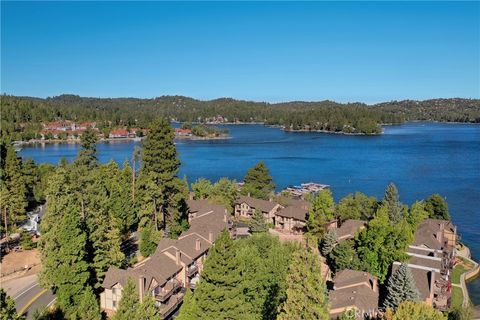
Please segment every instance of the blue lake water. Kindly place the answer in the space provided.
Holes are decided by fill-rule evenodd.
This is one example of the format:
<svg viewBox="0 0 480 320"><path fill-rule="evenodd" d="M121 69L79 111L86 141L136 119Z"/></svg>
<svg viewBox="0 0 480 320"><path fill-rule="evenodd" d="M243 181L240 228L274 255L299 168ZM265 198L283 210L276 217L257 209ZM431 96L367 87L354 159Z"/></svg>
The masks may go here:
<svg viewBox="0 0 480 320"><path fill-rule="evenodd" d="M291 185L312 181L331 185L336 200L352 192L359 191L381 198L388 183L393 181L399 189L401 200L408 204L438 192L447 198L454 223L458 225L462 240L471 248L473 257L478 261L480 257L480 125L426 123L418 122L385 127L385 134L378 136L352 136L318 133L288 133L276 128L271 128L260 125L229 125L231 139L203 141L178 141L177 146L182 163L180 176L186 175L190 183L201 176L214 181L224 176L241 180L248 168L260 160L264 160L270 170L278 189ZM73 161L80 147L74 144L47 144L27 147L20 151L20 156L33 158L37 163L46 162L57 164L62 156ZM99 160L105 163L111 159L121 164L131 156L136 141L102 143L98 145ZM480 304L480 279L468 284L472 300L476 305Z"/></svg>

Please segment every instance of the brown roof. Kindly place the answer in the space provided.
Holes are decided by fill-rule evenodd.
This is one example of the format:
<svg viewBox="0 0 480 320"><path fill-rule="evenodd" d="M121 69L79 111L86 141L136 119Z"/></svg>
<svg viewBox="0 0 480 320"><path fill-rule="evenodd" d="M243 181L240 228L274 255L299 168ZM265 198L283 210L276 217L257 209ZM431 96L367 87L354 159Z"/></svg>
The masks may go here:
<svg viewBox="0 0 480 320"><path fill-rule="evenodd" d="M276 205L278 205L276 202L259 199L254 198L246 196L241 196L236 202L236 204L246 203L248 205L253 208L259 209L263 211L264 212L268 212L275 208Z"/></svg>
<svg viewBox="0 0 480 320"><path fill-rule="evenodd" d="M351 306L354 306L358 309L367 312L378 308L378 291L376 292L370 289L365 286L357 286L355 287L350 287L342 289L334 290L329 292L329 300L331 304L331 310L339 308L343 308Z"/></svg>
<svg viewBox="0 0 480 320"><path fill-rule="evenodd" d="M411 265L407 265L412 274L415 281L416 286L419 291L421 300L424 300L428 298L430 294L430 285L432 278L432 273L436 273L435 276L437 279L441 276L439 273L429 270L413 267ZM400 263L395 262L392 267L392 274L400 267Z"/></svg>
<svg viewBox="0 0 480 320"><path fill-rule="evenodd" d="M110 288L114 286L115 284L120 283L123 288L125 286L128 279L128 274L127 270L116 268L118 267L110 267L107 272L103 281L102 286L105 288Z"/></svg>
<svg viewBox="0 0 480 320"><path fill-rule="evenodd" d="M298 207L294 206L290 206L283 208L274 214L282 217L291 218L301 221L305 222L307 218L307 215L308 211L303 208Z"/></svg>
<svg viewBox="0 0 480 320"><path fill-rule="evenodd" d="M287 206L294 206L306 209L308 210L311 206L311 203L305 200L301 199L294 199L289 197L281 196L279 198L279 202L286 205Z"/></svg>
<svg viewBox="0 0 480 320"><path fill-rule="evenodd" d="M419 246L425 246L432 249L436 249L441 250L444 246L437 237L437 232L441 230L447 229L454 230L454 226L451 222L446 220L430 219L425 219L420 225L415 232L415 236L414 245Z"/></svg>
<svg viewBox="0 0 480 320"><path fill-rule="evenodd" d="M345 269L337 273L333 279L335 289L340 289L347 286L351 286L356 284L361 285L366 283L373 287L373 283L377 280L374 276L367 272L348 269Z"/></svg>
<svg viewBox="0 0 480 320"><path fill-rule="evenodd" d="M336 229L336 233L339 240L340 239L350 237L354 237L357 231L361 228L366 226L368 222L361 220L347 219L349 220L344 221L340 227Z"/></svg>

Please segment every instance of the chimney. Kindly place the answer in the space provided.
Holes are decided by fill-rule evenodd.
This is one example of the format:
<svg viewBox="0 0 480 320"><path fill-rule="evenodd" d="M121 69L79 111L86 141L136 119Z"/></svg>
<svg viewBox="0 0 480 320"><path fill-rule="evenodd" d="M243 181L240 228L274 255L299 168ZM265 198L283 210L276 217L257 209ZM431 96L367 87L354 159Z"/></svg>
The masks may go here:
<svg viewBox="0 0 480 320"><path fill-rule="evenodd" d="M177 247L176 252L176 264L179 265L181 264L181 253L179 249Z"/></svg>
<svg viewBox="0 0 480 320"><path fill-rule="evenodd" d="M189 194L189 200L194 200L193 197L194 199L194 194L195 193L191 192Z"/></svg>
<svg viewBox="0 0 480 320"><path fill-rule="evenodd" d="M248 191L247 196L250 197L250 192L249 193Z"/></svg>
<svg viewBox="0 0 480 320"><path fill-rule="evenodd" d="M435 271L430 271L430 280L429 297L429 304L431 305L433 302L434 294L435 276Z"/></svg>
<svg viewBox="0 0 480 320"><path fill-rule="evenodd" d="M199 251L201 247L201 243L199 238L196 239L195 249L198 251Z"/></svg>
<svg viewBox="0 0 480 320"><path fill-rule="evenodd" d="M209 242L213 243L213 232L210 231L208 235Z"/></svg>
<svg viewBox="0 0 480 320"><path fill-rule="evenodd" d="M139 300L141 304L143 302L144 288L145 278L142 276L140 276L139 279Z"/></svg>
<svg viewBox="0 0 480 320"><path fill-rule="evenodd" d="M224 222L227 222L227 215L225 212L224 216L224 220L223 218Z"/></svg>

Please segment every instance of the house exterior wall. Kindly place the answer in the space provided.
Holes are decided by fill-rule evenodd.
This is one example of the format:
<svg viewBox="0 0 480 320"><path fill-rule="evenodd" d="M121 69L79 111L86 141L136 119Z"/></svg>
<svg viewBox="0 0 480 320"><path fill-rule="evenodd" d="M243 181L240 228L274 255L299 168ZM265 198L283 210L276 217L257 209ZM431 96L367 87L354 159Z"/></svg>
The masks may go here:
<svg viewBox="0 0 480 320"><path fill-rule="evenodd" d="M121 298L122 292L123 287L118 283L115 285L110 289L105 289L100 295L100 304L102 309L107 311L116 311L118 307L118 304Z"/></svg>
<svg viewBox="0 0 480 320"><path fill-rule="evenodd" d="M276 216L275 221L275 227L278 229L288 231L293 231L294 226L297 224L301 225L303 227L306 225L305 222L291 218L286 217Z"/></svg>

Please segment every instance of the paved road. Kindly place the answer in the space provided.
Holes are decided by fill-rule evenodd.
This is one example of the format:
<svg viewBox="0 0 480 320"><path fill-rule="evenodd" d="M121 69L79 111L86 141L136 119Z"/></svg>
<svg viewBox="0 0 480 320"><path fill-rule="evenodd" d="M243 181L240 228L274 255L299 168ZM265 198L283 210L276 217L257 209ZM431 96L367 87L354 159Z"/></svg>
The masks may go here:
<svg viewBox="0 0 480 320"><path fill-rule="evenodd" d="M28 317L26 319L32 319L34 311L50 304L54 302L55 297L51 291L43 289L38 283L36 275L9 280L2 283L2 287L6 290L9 295L13 297L17 311Z"/></svg>

